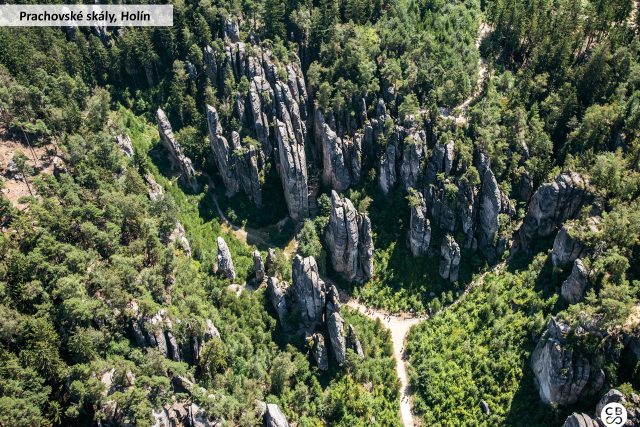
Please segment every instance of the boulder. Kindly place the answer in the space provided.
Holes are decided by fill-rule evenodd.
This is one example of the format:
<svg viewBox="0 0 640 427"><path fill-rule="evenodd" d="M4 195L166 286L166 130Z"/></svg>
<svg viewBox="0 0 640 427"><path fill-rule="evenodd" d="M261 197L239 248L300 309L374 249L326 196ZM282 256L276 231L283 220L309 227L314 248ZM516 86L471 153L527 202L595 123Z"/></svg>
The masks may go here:
<svg viewBox="0 0 640 427"><path fill-rule="evenodd" d="M588 359L579 355L574 355L572 350L567 344L567 337L570 331L569 326L560 320L552 318L549 323L547 329L540 339L531 357L531 362L539 392L539 396L543 403L556 405L570 405L576 403L587 390L587 386L590 380L591 365ZM595 390L601 387L604 379L596 376L590 388Z"/></svg>
<svg viewBox="0 0 640 427"><path fill-rule="evenodd" d="M289 424L277 404L266 404L265 419L266 427L289 427Z"/></svg>
<svg viewBox="0 0 640 427"><path fill-rule="evenodd" d="M599 423L588 415L583 413L574 413L568 417L563 424L562 427L599 427Z"/></svg>
<svg viewBox="0 0 640 427"><path fill-rule="evenodd" d="M540 186L531 198L526 216L522 227L518 234L518 247L527 250L531 241L537 237L548 237L558 229L566 220L576 218L583 206L590 204L594 201L594 196L587 179L575 172L560 174L553 183L546 183Z"/></svg>
<svg viewBox="0 0 640 427"><path fill-rule="evenodd" d="M293 281L292 290L297 305L296 310L300 315L301 325L305 330L315 330L315 328L323 323L323 317L326 299L326 293L325 282L320 278L316 261L313 257L302 258L299 254L293 259L292 274Z"/></svg>
<svg viewBox="0 0 640 427"><path fill-rule="evenodd" d="M604 394L598 402L595 409L595 415L600 416L602 410L607 404L612 403L619 403L623 405L627 403L626 397L619 390L615 389L611 389L606 393Z"/></svg>
<svg viewBox="0 0 640 427"><path fill-rule="evenodd" d="M461 257L460 248L459 246L451 235L447 235L443 240L441 246L441 259L439 267L439 273L442 278L451 281L449 282L454 282L458 280L459 266Z"/></svg>
<svg viewBox="0 0 640 427"><path fill-rule="evenodd" d="M346 357L346 341L344 331L344 322L339 313L335 312L327 319L327 326L331 342L332 352L339 366L341 366L345 363Z"/></svg>
<svg viewBox="0 0 640 427"><path fill-rule="evenodd" d="M485 400L481 400L480 405L480 407L484 415L488 416L491 412L488 404Z"/></svg>
<svg viewBox="0 0 640 427"><path fill-rule="evenodd" d="M424 196L420 193L415 192L416 201L411 205L411 211L409 237L409 246L413 256L415 257L423 255L427 253L429 247L431 236L431 227L429 219L426 216L426 206Z"/></svg>
<svg viewBox="0 0 640 427"><path fill-rule="evenodd" d="M313 342L312 351L315 360L319 370L324 371L328 370L329 366L327 348L326 348L324 336L320 333L315 333L312 337Z"/></svg>
<svg viewBox="0 0 640 427"><path fill-rule="evenodd" d="M570 276L563 282L561 289L561 296L570 304L574 304L582 300L585 291L589 282L589 274L581 259L575 259Z"/></svg>
<svg viewBox="0 0 640 427"><path fill-rule="evenodd" d="M370 221L367 214L362 214L357 211L349 199L340 197L336 192L332 190L332 209L325 237L330 260L335 271L342 275L346 280L362 282L370 279L373 273L373 246Z"/></svg>
<svg viewBox="0 0 640 427"><path fill-rule="evenodd" d="M175 227L174 228L169 236L169 241L175 244L176 246L181 248L184 252L186 256L191 257L192 254L190 244L186 236L186 232L184 228L180 222L176 221Z"/></svg>
<svg viewBox="0 0 640 427"><path fill-rule="evenodd" d="M585 249L581 242L577 239L571 236L571 227L566 223L557 234L554 243L551 258L554 266L562 268L584 255Z"/></svg>
<svg viewBox="0 0 640 427"><path fill-rule="evenodd" d="M158 129L162 143L169 153L172 164L180 171L181 177L188 186L194 191L198 191L198 185L195 170L190 159L183 154L182 150L173 133L171 125L166 115L162 109L157 110Z"/></svg>
<svg viewBox="0 0 640 427"><path fill-rule="evenodd" d="M227 245L224 239L220 235L217 239L218 250L217 253L217 273L223 275L231 280L235 280L236 275L231 254Z"/></svg>

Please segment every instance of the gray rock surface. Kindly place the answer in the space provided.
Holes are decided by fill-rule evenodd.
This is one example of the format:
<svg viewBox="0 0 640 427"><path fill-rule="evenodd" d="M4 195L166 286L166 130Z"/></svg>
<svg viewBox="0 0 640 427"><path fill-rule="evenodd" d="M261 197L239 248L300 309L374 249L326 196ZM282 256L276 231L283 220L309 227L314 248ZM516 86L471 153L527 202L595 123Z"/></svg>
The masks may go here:
<svg viewBox="0 0 640 427"><path fill-rule="evenodd" d="M223 275L231 280L235 280L236 275L234 267L232 258L228 247L224 239L220 235L217 239L217 244L218 248L217 253L217 273Z"/></svg>
<svg viewBox="0 0 640 427"><path fill-rule="evenodd" d="M347 336L346 341L347 347L353 350L360 358L364 358L364 354L361 343L357 335L355 330L352 325L348 325Z"/></svg>
<svg viewBox="0 0 640 427"><path fill-rule="evenodd" d="M537 237L547 237L557 230L566 220L575 218L579 213L582 207L593 202L594 198L587 179L577 173L573 172L559 175L553 183L546 183L540 186L532 196L524 222L519 234L519 247L526 250L532 240Z"/></svg>
<svg viewBox="0 0 640 427"><path fill-rule="evenodd" d="M431 236L431 227L429 219L426 217L427 211L424 196L420 193L415 192L415 195L419 202L411 206L411 211L409 237L409 246L413 256L415 257L423 255L427 253L429 247Z"/></svg>
<svg viewBox="0 0 640 427"><path fill-rule="evenodd" d="M262 191L260 175L259 162L260 153L259 148L252 144L241 147L235 150L233 154L235 158L236 174L239 181L240 187L253 203L258 208L262 207ZM239 136L234 135L231 139L239 139Z"/></svg>
<svg viewBox="0 0 640 427"><path fill-rule="evenodd" d="M580 241L571 235L571 228L568 224L564 224L558 233L554 241L551 258L554 266L562 268L570 264L585 254L585 248Z"/></svg>
<svg viewBox="0 0 640 427"><path fill-rule="evenodd" d="M286 296L288 286L285 282L281 282L275 277L269 277L267 280L267 293L272 305L274 308L277 314L281 324L285 329L288 327L287 321L288 311Z"/></svg>
<svg viewBox="0 0 640 427"><path fill-rule="evenodd" d="M402 155L402 160L400 170L401 183L405 191L416 187L421 170L421 166L424 155L426 143L426 135L424 131L416 131L406 138Z"/></svg>
<svg viewBox="0 0 640 427"><path fill-rule="evenodd" d="M267 404L265 415L265 419L266 427L289 427L289 424L277 404Z"/></svg>
<svg viewBox="0 0 640 427"><path fill-rule="evenodd" d="M478 232L479 236L478 241L479 247L484 256L490 261L495 261L497 257L496 246L497 234L499 230L499 223L498 216L502 209L501 200L502 200L501 193L494 175L491 169L487 168L482 177L482 187L480 199L479 218L479 223Z"/></svg>
<svg viewBox="0 0 640 427"><path fill-rule="evenodd" d="M255 273L255 277L258 283L260 283L264 280L265 276L265 270L261 254L258 250L254 250L253 255L252 253L254 271Z"/></svg>
<svg viewBox="0 0 640 427"><path fill-rule="evenodd" d="M321 148L323 163L323 170L322 177L324 184L337 191L343 191L359 181L361 170L362 146L362 135L356 134L353 138L349 137L340 138L332 128L325 122L323 114L320 109L316 109L315 118L316 121L314 129L316 142Z"/></svg>
<svg viewBox="0 0 640 427"><path fill-rule="evenodd" d="M395 145L388 143L379 161L378 176L379 187L385 195L389 194L396 182L396 162L397 150Z"/></svg>
<svg viewBox="0 0 640 427"><path fill-rule="evenodd" d="M347 280L360 282L370 279L373 273L373 244L371 234L371 225L367 214L362 214L357 211L349 199L340 197L336 192L332 190L332 209L330 219L326 231L326 242L330 260L335 271L339 273Z"/></svg>
<svg viewBox="0 0 640 427"><path fill-rule="evenodd" d="M118 146L125 156L130 157L134 156L134 150L132 142L130 138L127 134L121 134L116 136L116 142Z"/></svg>
<svg viewBox="0 0 640 427"><path fill-rule="evenodd" d="M175 226L172 232L169 236L169 241L175 244L175 245L183 250L186 256L191 257L192 254L190 244L186 236L186 232L184 228L180 222L176 222Z"/></svg>
<svg viewBox="0 0 640 427"><path fill-rule="evenodd" d="M459 266L461 257L460 248L452 236L448 235L443 239L441 246L441 258L439 268L439 273L442 278L451 281L449 282L454 282L458 280Z"/></svg>
<svg viewBox="0 0 640 427"><path fill-rule="evenodd" d="M162 143L169 153L171 161L174 165L181 173L181 177L188 186L194 191L198 191L198 185L194 168L190 159L183 154L182 150L173 133L171 125L162 108L157 110L158 129Z"/></svg>
<svg viewBox="0 0 640 427"><path fill-rule="evenodd" d="M290 216L296 222L308 217L309 213L307 171L304 143L297 142L290 123L277 120L276 133L278 143L278 147L280 166L279 171Z"/></svg>
<svg viewBox="0 0 640 427"><path fill-rule="evenodd" d="M239 146L231 145L223 135L223 131L217 111L214 107L207 105L206 109L209 139L213 155L213 158L223 182L225 186L225 194L230 197L236 194L239 189L239 185L236 173L235 159L233 155L233 151L240 148ZM232 138L232 143L236 142Z"/></svg>
<svg viewBox="0 0 640 427"><path fill-rule="evenodd" d="M531 357L531 363L542 402L548 404L569 405L577 402L589 383L591 366L589 360L579 355L574 355L572 351L567 345L567 337L570 331L570 327L558 319L551 319L545 332L539 341Z"/></svg>
<svg viewBox="0 0 640 427"><path fill-rule="evenodd" d="M565 421L562 427L599 427L599 423L588 415L583 413L574 413L568 417Z"/></svg>
<svg viewBox="0 0 640 427"><path fill-rule="evenodd" d="M604 394L598 402L595 409L595 415L598 416L600 415L602 410L607 404L612 403L620 403L624 405L627 401L625 396L619 390L615 389L611 389L606 393Z"/></svg>
<svg viewBox="0 0 640 427"><path fill-rule="evenodd" d="M339 366L341 366L345 363L346 357L346 339L344 331L344 322L339 313L335 312L327 319L327 328L330 336L332 352Z"/></svg>
<svg viewBox="0 0 640 427"><path fill-rule="evenodd" d="M296 310L300 315L300 319L302 323L302 327L307 330L315 330L315 328L323 323L323 317L326 300L326 291L325 282L320 278L316 261L313 257L302 258L299 254L293 259L292 274L292 281L293 279L292 291L297 304Z"/></svg>
<svg viewBox="0 0 640 427"><path fill-rule="evenodd" d="M574 304L582 300L585 291L589 283L589 273L580 258L579 258L574 261L572 270L568 278L563 283L561 289L561 296L570 304Z"/></svg>
<svg viewBox="0 0 640 427"><path fill-rule="evenodd" d="M312 337L313 342L312 351L315 360L319 370L324 371L328 370L329 366L328 353L325 342L324 336L320 333L315 333Z"/></svg>

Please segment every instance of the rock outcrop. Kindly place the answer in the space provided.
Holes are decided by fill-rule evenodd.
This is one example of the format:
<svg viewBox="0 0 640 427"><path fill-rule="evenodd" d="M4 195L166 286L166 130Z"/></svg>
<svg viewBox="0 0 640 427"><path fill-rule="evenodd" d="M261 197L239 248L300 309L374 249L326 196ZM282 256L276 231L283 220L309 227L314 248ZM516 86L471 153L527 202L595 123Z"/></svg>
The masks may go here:
<svg viewBox="0 0 640 427"><path fill-rule="evenodd" d="M568 417L564 423L562 427L599 427L599 423L588 415L583 413L574 413Z"/></svg>
<svg viewBox="0 0 640 427"><path fill-rule="evenodd" d="M180 171L182 180L194 191L197 191L199 187L197 181L196 174L191 161L188 157L183 154L182 150L173 133L171 125L166 115L162 109L158 109L157 112L158 127L161 141L169 153L172 164Z"/></svg>
<svg viewBox="0 0 640 427"><path fill-rule="evenodd" d="M332 210L325 237L330 260L335 271L341 274L346 280L362 282L371 278L373 273L373 246L370 221L368 215L359 213L349 199L340 197L336 192L332 190Z"/></svg>
<svg viewBox="0 0 640 427"><path fill-rule="evenodd" d="M388 195L395 184L397 179L396 172L396 164L397 150L394 144L388 143L379 161L378 170L378 178L379 186L384 195Z"/></svg>
<svg viewBox="0 0 640 427"><path fill-rule="evenodd" d="M184 228L180 222L176 222L175 226L172 232L169 236L169 241L175 244L175 245L183 250L186 256L191 257L192 253L190 244L186 236L186 232Z"/></svg>
<svg viewBox="0 0 640 427"><path fill-rule="evenodd" d="M267 404L266 407L265 417L265 421L266 427L289 427L289 424L277 404Z"/></svg>
<svg viewBox="0 0 640 427"><path fill-rule="evenodd" d="M214 161L217 167L225 187L225 194L230 197L236 194L239 190L239 183L236 174L235 160L233 154L233 150L241 148L238 146L231 145L223 135L223 131L217 111L214 107L207 105L206 110L208 129L208 133ZM232 137L232 143L236 142Z"/></svg>
<svg viewBox="0 0 640 427"><path fill-rule="evenodd" d="M602 371L591 372L591 365L588 359L579 354L574 354L567 344L567 340L570 330L569 326L557 319L551 319L545 332L538 343L532 355L531 362L542 402L549 404L568 405L576 403L580 398L589 393L597 392L602 386L604 382L604 375Z"/></svg>
<svg viewBox="0 0 640 427"><path fill-rule="evenodd" d="M347 347L354 351L360 358L364 358L364 354L361 343L352 325L349 325L347 331L347 336L346 341Z"/></svg>
<svg viewBox="0 0 640 427"><path fill-rule="evenodd" d="M421 171L421 166L425 151L426 141L426 135L423 129L422 131L417 131L405 138L404 147L402 155L402 160L400 168L400 176L402 185L405 191L407 191L411 188L416 188Z"/></svg>
<svg viewBox="0 0 640 427"><path fill-rule="evenodd" d="M286 329L288 328L287 320L288 312L288 308L286 298L288 287L285 282L281 282L275 277L269 277L267 280L267 294L276 312L281 325Z"/></svg>
<svg viewBox="0 0 640 427"><path fill-rule="evenodd" d="M502 199L500 190L496 179L491 169L487 167L482 178L482 187L480 199L479 220L479 225L478 230L479 236L478 241L479 247L484 256L490 261L495 261L499 251L495 249L498 238L499 224L498 216L502 208L501 201Z"/></svg>
<svg viewBox="0 0 640 427"><path fill-rule="evenodd" d="M461 256L460 248L453 237L448 234L443 240L441 246L441 259L439 267L439 273L442 278L451 281L449 282L454 282L458 280L459 267Z"/></svg>
<svg viewBox="0 0 640 427"><path fill-rule="evenodd" d="M299 313L302 327L307 330L314 330L323 323L323 318L326 300L326 295L325 282L320 278L316 261L313 257L302 258L299 254L293 259L292 274L292 291L296 301L296 311Z"/></svg>
<svg viewBox="0 0 640 427"><path fill-rule="evenodd" d="M414 257L420 256L426 254L429 247L431 236L431 227L429 219L426 217L427 213L427 210L424 197L421 193L416 192L414 195L416 200L412 203L411 208L410 227L408 239L411 252Z"/></svg>
<svg viewBox="0 0 640 427"><path fill-rule="evenodd" d="M231 254L227 245L224 239L220 235L217 239L217 244L218 248L217 253L217 273L221 274L231 280L235 280L236 275Z"/></svg>
<svg viewBox="0 0 640 427"><path fill-rule="evenodd" d="M233 155L235 159L236 175L242 190L254 204L258 208L262 207L262 191L260 163L260 152L258 147L253 144L248 144L234 150ZM239 136L236 132L232 132L232 140L239 140Z"/></svg>
<svg viewBox="0 0 640 427"><path fill-rule="evenodd" d="M329 366L328 353L325 343L324 336L320 333L315 333L312 337L313 342L312 345L312 353L319 369L319 370L324 371L328 370Z"/></svg>
<svg viewBox="0 0 640 427"><path fill-rule="evenodd" d="M253 261L253 266L256 280L258 284L263 282L265 275L265 270L261 255L258 250L254 250L252 255Z"/></svg>
<svg viewBox="0 0 640 427"><path fill-rule="evenodd" d="M352 138L348 137L340 138L336 133L325 121L322 111L318 108L315 114L315 125L314 129L316 142L320 144L322 153L323 167L322 177L324 184L339 192L343 191L360 180L362 153L362 134L357 134Z"/></svg>
<svg viewBox="0 0 640 427"><path fill-rule="evenodd" d="M587 180L579 174L574 172L559 175L553 183L545 183L538 188L532 197L521 229L518 238L518 247L527 250L532 239L538 237L547 237L556 231L566 220L576 218L582 208L593 202L594 197Z"/></svg>
<svg viewBox="0 0 640 427"><path fill-rule="evenodd" d="M585 249L579 240L571 236L571 231L569 226L565 224L558 233L554 241L551 259L554 266L562 268L584 255Z"/></svg>
<svg viewBox="0 0 640 427"><path fill-rule="evenodd" d="M127 134L121 134L116 136L116 142L118 146L125 156L130 157L134 156L134 150L132 142L130 138Z"/></svg>
<svg viewBox="0 0 640 427"><path fill-rule="evenodd" d="M346 357L346 340L344 332L344 322L339 313L335 312L327 319L327 326L331 342L331 346L333 354L339 366L341 366L345 363Z"/></svg>
<svg viewBox="0 0 640 427"><path fill-rule="evenodd" d="M295 221L299 221L305 218L309 215L308 191L308 184L307 171L304 142L298 142L295 137L290 122L282 122L278 120L276 127L276 134L278 142L278 148L280 164L279 171L290 216Z"/></svg>
<svg viewBox="0 0 640 427"><path fill-rule="evenodd" d="M561 296L570 304L574 304L582 300L585 291L589 282L589 274L581 259L577 258L574 262L572 270L568 278L563 283L561 289Z"/></svg>

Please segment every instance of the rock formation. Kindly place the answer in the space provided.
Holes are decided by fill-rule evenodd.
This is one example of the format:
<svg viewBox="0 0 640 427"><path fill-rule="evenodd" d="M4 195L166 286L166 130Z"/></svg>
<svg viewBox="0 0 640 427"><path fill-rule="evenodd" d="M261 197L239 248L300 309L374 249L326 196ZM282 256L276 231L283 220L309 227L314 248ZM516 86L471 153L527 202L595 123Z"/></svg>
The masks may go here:
<svg viewBox="0 0 640 427"><path fill-rule="evenodd" d="M531 362L542 402L549 404L568 405L576 403L583 395L592 392L597 392L602 386L604 382L604 374L601 370L591 374L591 365L588 359L578 354L574 354L567 344L567 340L570 330L569 326L557 319L551 319L545 332L539 341L532 355Z"/></svg>
<svg viewBox="0 0 640 427"><path fill-rule="evenodd" d="M431 227L429 219L426 218L426 206L424 196L420 193L415 192L415 201L411 207L410 227L408 240L410 249L414 257L420 256L426 254L429 247L431 236Z"/></svg>
<svg viewBox="0 0 640 427"><path fill-rule="evenodd" d="M561 289L561 296L570 304L574 304L582 300L585 291L589 282L589 274L581 259L577 258L574 262L570 276L563 282Z"/></svg>
<svg viewBox="0 0 640 427"><path fill-rule="evenodd" d="M439 273L442 278L451 281L449 282L454 282L458 280L458 276L460 260L461 259L460 248L452 236L448 235L443 240L441 246L441 259L439 267Z"/></svg>
<svg viewBox="0 0 640 427"><path fill-rule="evenodd" d="M242 190L254 204L258 208L262 207L262 201L261 172L259 166L260 151L254 144L248 144L234 150L233 155L235 159L236 175ZM236 132L232 132L232 140L239 140L239 136Z"/></svg>
<svg viewBox="0 0 640 427"><path fill-rule="evenodd" d="M297 254L293 261L292 272L292 291L297 303L297 311L300 315L300 319L303 327L308 330L313 330L323 323L323 317L326 299L325 288L325 282L319 277L318 267L314 258L310 257L303 258Z"/></svg>
<svg viewBox="0 0 640 427"><path fill-rule="evenodd" d="M312 347L312 353L319 369L319 370L324 371L328 370L329 366L328 355L327 349L325 343L324 336L320 333L315 333L312 337L313 342Z"/></svg>
<svg viewBox="0 0 640 427"><path fill-rule="evenodd" d="M278 120L276 127L280 165L279 171L290 216L295 221L299 221L307 217L309 213L307 171L304 142L297 142L292 130L290 122L282 122Z"/></svg>
<svg viewBox="0 0 640 427"><path fill-rule="evenodd" d="M559 175L553 183L546 183L540 186L532 196L524 222L519 234L518 247L526 250L531 240L537 237L548 237L561 226L566 220L576 218L583 206L593 203L594 197L587 180L579 174L573 172Z"/></svg>
<svg viewBox="0 0 640 427"><path fill-rule="evenodd" d="M288 311L286 296L288 287L285 282L281 282L275 277L269 277L267 280L267 294L277 314L281 324L286 330L288 327L287 321Z"/></svg>
<svg viewBox="0 0 640 427"><path fill-rule="evenodd" d="M127 134L121 134L116 136L116 142L118 146L125 156L130 157L134 156L134 150L132 142L130 138Z"/></svg>
<svg viewBox="0 0 640 427"><path fill-rule="evenodd" d="M588 415L583 413L574 413L568 417L564 423L562 427L599 427L599 423Z"/></svg>
<svg viewBox="0 0 640 427"><path fill-rule="evenodd" d="M490 261L495 261L497 256L496 246L497 236L499 229L499 225L498 216L501 211L501 193L494 175L491 169L487 168L482 178L482 187L480 200L479 219L479 225L478 230L479 236L478 241L479 247L484 256Z"/></svg>
<svg viewBox="0 0 640 427"><path fill-rule="evenodd" d="M252 253L254 271L256 280L258 284L263 282L265 275L265 270L261 255L258 250L254 250L253 255Z"/></svg>
<svg viewBox="0 0 640 427"><path fill-rule="evenodd" d="M348 326L346 342L348 348L352 349L360 358L364 358L364 354L361 343L352 325Z"/></svg>
<svg viewBox="0 0 640 427"><path fill-rule="evenodd" d="M564 268L571 265L577 259L585 256L589 251L588 245L581 236L583 231L594 233L600 232L600 217L596 216L591 216L585 221L579 219L574 221L567 221L562 227L555 238L551 257L554 267Z"/></svg>
<svg viewBox="0 0 640 427"><path fill-rule="evenodd" d="M370 221L367 214L362 214L357 211L349 199L340 197L336 192L332 190L332 210L325 237L330 260L335 271L339 273L347 280L360 282L370 279L373 273L373 246Z"/></svg>
<svg viewBox="0 0 640 427"><path fill-rule="evenodd" d="M345 363L346 357L346 340L344 332L344 322L339 313L335 312L327 319L327 326L331 342L331 346L333 354L339 366L341 366Z"/></svg>
<svg viewBox="0 0 640 427"><path fill-rule="evenodd" d="M233 146L228 143L227 139L223 136L223 132L217 112L214 107L207 105L206 110L209 139L213 155L214 162L215 162L225 187L225 194L230 197L236 194L239 189L239 185L236 173L235 161L233 155L233 151L240 147Z"/></svg>
<svg viewBox="0 0 640 427"><path fill-rule="evenodd" d="M384 195L388 195L396 182L396 159L397 153L396 146L390 143L388 143L379 161L378 177L379 186Z"/></svg>
<svg viewBox="0 0 640 427"><path fill-rule="evenodd" d="M421 170L421 166L424 155L426 140L426 135L424 131L417 131L405 138L404 149L402 155L402 160L400 170L401 183L405 191L407 191L411 188L416 188Z"/></svg>
<svg viewBox="0 0 640 427"><path fill-rule="evenodd" d="M186 256L191 257L192 254L190 244L186 236L186 232L184 228L180 222L176 221L175 227L172 232L169 236L169 241L175 244L176 246L181 248L184 252Z"/></svg>
<svg viewBox="0 0 640 427"><path fill-rule="evenodd" d="M265 419L266 427L290 427L285 417L277 404L267 404L266 406Z"/></svg>
<svg viewBox="0 0 640 427"><path fill-rule="evenodd" d="M185 183L194 191L198 191L198 185L194 168L190 159L183 154L182 150L173 133L171 125L166 115L162 109L158 109L157 112L158 127L161 141L169 153L171 161L181 173L181 176Z"/></svg>
<svg viewBox="0 0 640 427"><path fill-rule="evenodd" d="M217 253L217 273L223 275L231 280L235 280L236 275L231 254L227 245L224 239L220 235L217 239L218 250Z"/></svg>

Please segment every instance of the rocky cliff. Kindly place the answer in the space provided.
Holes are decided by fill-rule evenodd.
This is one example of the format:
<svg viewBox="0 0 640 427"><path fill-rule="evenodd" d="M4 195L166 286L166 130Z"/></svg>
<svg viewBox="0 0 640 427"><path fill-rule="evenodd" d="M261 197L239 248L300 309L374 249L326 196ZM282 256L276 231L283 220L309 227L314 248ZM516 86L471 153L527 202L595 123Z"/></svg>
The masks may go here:
<svg viewBox="0 0 640 427"><path fill-rule="evenodd" d="M158 109L157 112L158 128L161 141L168 152L171 162L176 169L180 171L182 180L190 187L192 191L197 191L199 188L196 176L195 170L190 159L184 155L180 146L175 137L170 123L165 113L162 109Z"/></svg>

